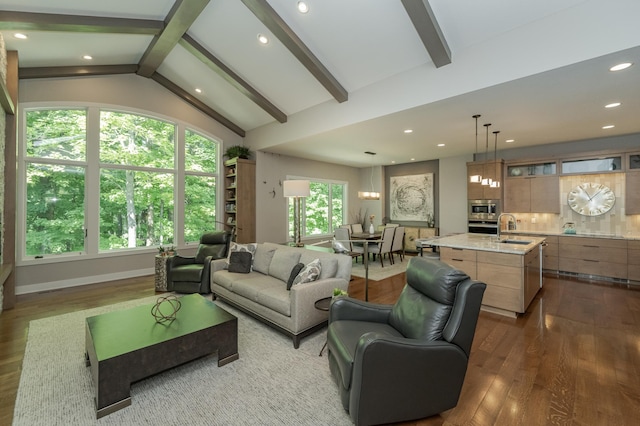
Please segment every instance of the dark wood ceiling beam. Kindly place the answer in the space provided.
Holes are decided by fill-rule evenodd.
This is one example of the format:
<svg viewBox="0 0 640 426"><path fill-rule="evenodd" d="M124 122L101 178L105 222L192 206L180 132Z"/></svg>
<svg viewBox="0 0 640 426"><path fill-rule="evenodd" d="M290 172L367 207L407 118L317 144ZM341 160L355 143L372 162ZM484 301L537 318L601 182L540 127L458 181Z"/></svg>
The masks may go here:
<svg viewBox="0 0 640 426"><path fill-rule="evenodd" d="M337 80L311 51L294 32L265 0L241 0L245 5L288 49L300 62L332 95L339 102L343 102L348 100L348 93L340 84Z"/></svg>
<svg viewBox="0 0 640 426"><path fill-rule="evenodd" d="M164 23L161 21L104 17L75 15L70 15L4 11L0 11L0 30L58 31L98 33L156 35L164 28Z"/></svg>
<svg viewBox="0 0 640 426"><path fill-rule="evenodd" d="M163 31L154 38L140 60L138 74L147 77L151 77L163 61L180 40L189 28L208 4L210 0L177 0L165 20L165 27Z"/></svg>
<svg viewBox="0 0 640 426"><path fill-rule="evenodd" d="M434 14L427 0L402 0L403 5L431 58L437 68L451 63L451 53L447 43Z"/></svg>
<svg viewBox="0 0 640 426"><path fill-rule="evenodd" d="M19 69L19 79L25 79L51 78L70 77L77 77L120 74L132 74L137 72L138 64L126 64L124 65L108 65L86 66L71 66L49 67L31 67Z"/></svg>
<svg viewBox="0 0 640 426"><path fill-rule="evenodd" d="M242 137L245 137L245 131L240 127L226 118L221 114L211 108L160 74L156 72L150 78L155 81L191 105L198 109L223 125L235 133Z"/></svg>
<svg viewBox="0 0 640 426"><path fill-rule="evenodd" d="M222 62L210 52L186 33L180 41L180 45L225 80L236 89L259 106L265 111L281 123L287 122L287 117L285 113L280 110Z"/></svg>

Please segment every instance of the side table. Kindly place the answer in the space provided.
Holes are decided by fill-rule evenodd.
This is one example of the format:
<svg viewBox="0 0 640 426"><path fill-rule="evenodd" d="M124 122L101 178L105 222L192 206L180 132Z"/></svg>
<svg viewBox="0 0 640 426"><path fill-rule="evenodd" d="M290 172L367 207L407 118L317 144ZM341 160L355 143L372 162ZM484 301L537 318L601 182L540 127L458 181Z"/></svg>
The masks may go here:
<svg viewBox="0 0 640 426"><path fill-rule="evenodd" d="M314 307L319 310L324 311L329 311L330 305L333 298L332 296L324 298L318 300L314 303ZM322 354L327 345L327 341L326 340L318 356L322 356Z"/></svg>
<svg viewBox="0 0 640 426"><path fill-rule="evenodd" d="M155 255L155 290L165 292L167 291L167 262L174 256L169 256Z"/></svg>

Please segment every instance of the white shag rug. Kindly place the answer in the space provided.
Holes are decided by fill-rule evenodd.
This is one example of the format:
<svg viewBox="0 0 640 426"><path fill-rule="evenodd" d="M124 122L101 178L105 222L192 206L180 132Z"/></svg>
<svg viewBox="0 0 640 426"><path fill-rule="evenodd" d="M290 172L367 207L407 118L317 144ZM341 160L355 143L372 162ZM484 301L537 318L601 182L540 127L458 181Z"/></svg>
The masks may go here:
<svg viewBox="0 0 640 426"><path fill-rule="evenodd" d="M85 366L85 318L113 310L154 303L158 297L153 297L37 320L31 321L14 412L14 425L155 425L348 425L352 424L340 401L338 389L331 376L326 355L317 356L326 339L326 329L304 339L296 351L289 338L221 302L215 302L238 317L238 335L239 359L221 367L217 367L217 355L207 356L133 384L131 389L132 405L96 421L93 384L89 368Z"/></svg>

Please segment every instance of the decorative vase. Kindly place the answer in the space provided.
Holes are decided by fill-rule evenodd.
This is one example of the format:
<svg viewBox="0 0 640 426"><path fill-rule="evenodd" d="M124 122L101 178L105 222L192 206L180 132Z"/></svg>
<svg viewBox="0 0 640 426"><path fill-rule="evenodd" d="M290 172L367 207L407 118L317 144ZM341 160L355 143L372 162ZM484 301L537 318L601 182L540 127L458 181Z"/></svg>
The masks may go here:
<svg viewBox="0 0 640 426"><path fill-rule="evenodd" d="M375 231L373 223L371 223L369 228L369 232L370 234L374 234Z"/></svg>

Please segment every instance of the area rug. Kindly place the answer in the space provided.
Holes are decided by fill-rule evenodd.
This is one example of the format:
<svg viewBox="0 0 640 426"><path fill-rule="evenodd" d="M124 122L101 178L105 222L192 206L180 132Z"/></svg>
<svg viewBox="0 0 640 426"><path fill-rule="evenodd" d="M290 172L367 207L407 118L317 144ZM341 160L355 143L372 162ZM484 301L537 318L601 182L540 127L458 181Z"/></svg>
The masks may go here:
<svg viewBox="0 0 640 426"><path fill-rule="evenodd" d="M405 256L404 261L400 262L399 258L396 256L395 264L391 265L389 261L385 259L384 267L381 266L379 260L375 261L369 261L369 270L368 275L369 279L377 281L405 272L407 267L409 258ZM358 263L353 262L351 275L365 278L365 270L364 266L361 262L361 257Z"/></svg>
<svg viewBox="0 0 640 426"><path fill-rule="evenodd" d="M211 355L164 372L134 384L131 389L132 405L96 421L93 384L89 369L85 365L84 353L86 317L118 309L153 303L158 297L154 297L32 321L29 326L28 338L14 413L14 425L175 425L348 425L352 424L340 401L337 387L330 375L326 353L320 358L318 354L326 339L326 329L302 340L299 350L294 349L290 339L221 302L215 302L238 317L239 359L222 367L217 367L217 355Z"/></svg>

